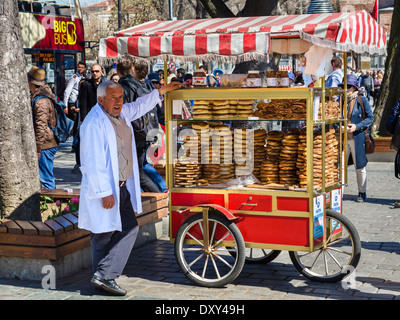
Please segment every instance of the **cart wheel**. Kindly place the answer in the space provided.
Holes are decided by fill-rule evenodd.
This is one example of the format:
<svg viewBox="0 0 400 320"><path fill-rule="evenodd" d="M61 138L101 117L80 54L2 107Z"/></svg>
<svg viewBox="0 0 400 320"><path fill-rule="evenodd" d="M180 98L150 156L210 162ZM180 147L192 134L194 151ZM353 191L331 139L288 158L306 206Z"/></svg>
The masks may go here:
<svg viewBox="0 0 400 320"><path fill-rule="evenodd" d="M250 264L265 264L270 262L274 260L281 252L280 250L273 250L257 248L246 248L245 251L245 263ZM229 252L233 255L236 253L234 252L229 250ZM227 249L232 249L228 247L227 247Z"/></svg>
<svg viewBox="0 0 400 320"><path fill-rule="evenodd" d="M326 236L327 242L325 246L313 252L289 252L291 260L298 271L310 280L328 283L333 283L341 280L356 268L360 259L361 251L361 242L357 230L348 218L327 208L326 213Z"/></svg>
<svg viewBox="0 0 400 320"><path fill-rule="evenodd" d="M182 272L192 281L200 286L211 287L222 287L236 279L242 270L245 262L245 246L243 238L236 224L220 214L211 211L208 215L208 232L203 231L203 217L202 213L195 214L189 218L182 224L177 233L175 241L175 254L177 262ZM208 240L209 246L204 246L203 234L209 233ZM230 248L226 249L227 243ZM234 255L229 253L234 252Z"/></svg>

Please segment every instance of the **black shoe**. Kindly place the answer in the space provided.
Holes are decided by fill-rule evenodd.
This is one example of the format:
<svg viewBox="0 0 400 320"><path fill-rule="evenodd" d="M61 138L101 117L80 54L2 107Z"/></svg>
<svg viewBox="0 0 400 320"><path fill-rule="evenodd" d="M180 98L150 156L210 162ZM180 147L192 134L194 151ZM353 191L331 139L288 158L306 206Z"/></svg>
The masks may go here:
<svg viewBox="0 0 400 320"><path fill-rule="evenodd" d="M91 283L98 287L103 289L108 292L115 295L123 296L127 294L127 291L119 286L113 279L109 280L100 279L100 278L94 275L91 280Z"/></svg>
<svg viewBox="0 0 400 320"><path fill-rule="evenodd" d="M76 163L73 169L71 169L72 174L73 173L80 173L80 166L77 164Z"/></svg>
<svg viewBox="0 0 400 320"><path fill-rule="evenodd" d="M366 201L366 193L362 193L360 192L357 197L356 202L359 203L364 203L362 202Z"/></svg>

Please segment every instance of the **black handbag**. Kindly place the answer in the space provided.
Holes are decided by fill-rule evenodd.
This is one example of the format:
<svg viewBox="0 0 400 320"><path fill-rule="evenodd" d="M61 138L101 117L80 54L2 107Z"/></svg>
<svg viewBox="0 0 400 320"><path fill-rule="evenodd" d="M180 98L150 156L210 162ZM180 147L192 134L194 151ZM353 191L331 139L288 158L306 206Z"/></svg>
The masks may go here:
<svg viewBox="0 0 400 320"><path fill-rule="evenodd" d="M395 176L396 178L400 179L400 150L399 150L396 155L394 165L395 172Z"/></svg>
<svg viewBox="0 0 400 320"><path fill-rule="evenodd" d="M373 154L375 151L375 142L373 138L368 129L366 129L364 130L365 136L365 150L366 154ZM363 115L363 121L365 118L365 113L363 104L361 96L358 96L358 100L362 109Z"/></svg>
<svg viewBox="0 0 400 320"><path fill-rule="evenodd" d="M391 140L390 149L396 151L400 150L400 118L398 115L394 124L393 132L392 133L393 135Z"/></svg>

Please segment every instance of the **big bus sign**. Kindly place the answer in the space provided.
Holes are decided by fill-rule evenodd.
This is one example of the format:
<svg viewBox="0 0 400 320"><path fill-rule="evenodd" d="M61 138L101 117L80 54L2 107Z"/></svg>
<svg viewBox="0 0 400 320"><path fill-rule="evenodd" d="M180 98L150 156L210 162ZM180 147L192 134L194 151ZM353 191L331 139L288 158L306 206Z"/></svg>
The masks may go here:
<svg viewBox="0 0 400 320"><path fill-rule="evenodd" d="M83 24L81 19L75 19L72 21L71 17L66 17L20 12L19 14L24 48L44 49L79 50L84 50Z"/></svg>

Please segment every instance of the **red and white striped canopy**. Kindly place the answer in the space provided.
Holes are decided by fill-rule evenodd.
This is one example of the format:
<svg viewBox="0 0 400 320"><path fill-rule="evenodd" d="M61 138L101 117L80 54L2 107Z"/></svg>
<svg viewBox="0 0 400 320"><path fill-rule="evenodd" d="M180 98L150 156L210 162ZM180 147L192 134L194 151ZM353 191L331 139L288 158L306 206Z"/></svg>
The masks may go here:
<svg viewBox="0 0 400 320"><path fill-rule="evenodd" d="M238 62L253 59L265 59L274 47L270 42L279 39L296 39L298 44L299 40L340 51L353 51L357 53L378 54L386 54L386 32L365 10L342 13L314 14L275 16L222 18L167 21L152 21L117 32L115 36L100 40L100 56L103 60L114 59L123 54L128 54L138 57L152 59L183 60L191 60L195 59ZM303 53L308 50L308 46L298 45L298 49L289 48L288 53Z"/></svg>

